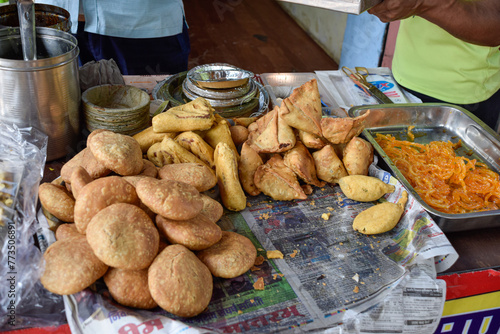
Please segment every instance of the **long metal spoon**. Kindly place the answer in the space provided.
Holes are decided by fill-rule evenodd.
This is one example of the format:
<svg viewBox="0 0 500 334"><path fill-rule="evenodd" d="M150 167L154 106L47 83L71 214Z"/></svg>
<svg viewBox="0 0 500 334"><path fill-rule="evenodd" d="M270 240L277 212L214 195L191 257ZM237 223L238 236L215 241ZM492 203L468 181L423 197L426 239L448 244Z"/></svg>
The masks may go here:
<svg viewBox="0 0 500 334"><path fill-rule="evenodd" d="M22 45L23 57L26 61L32 60L36 60L36 38L35 17L35 13L34 2L31 0L17 0L17 6L19 22L19 26Z"/></svg>

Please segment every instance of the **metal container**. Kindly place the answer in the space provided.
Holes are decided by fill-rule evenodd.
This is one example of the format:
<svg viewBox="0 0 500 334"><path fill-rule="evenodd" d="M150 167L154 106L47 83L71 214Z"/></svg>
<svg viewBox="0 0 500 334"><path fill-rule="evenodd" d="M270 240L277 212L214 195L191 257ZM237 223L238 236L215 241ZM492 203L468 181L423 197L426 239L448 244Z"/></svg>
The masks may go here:
<svg viewBox="0 0 500 334"><path fill-rule="evenodd" d="M52 28L68 32L70 31L71 27L70 15L68 11L63 8L46 4L37 4L35 6L35 26ZM13 4L0 7L0 28L9 27L19 27L19 18L16 4Z"/></svg>
<svg viewBox="0 0 500 334"><path fill-rule="evenodd" d="M455 142L462 140L462 147L456 151L457 155L463 156L483 162L493 171L500 174L500 135L491 129L475 116L466 110L457 106L445 104L421 103L423 104L400 104L363 106L351 108L348 113L352 117L357 117L369 111L366 121L363 135L374 147L381 159L379 163L380 167L391 172L419 202L443 231L448 232L461 231L495 227L500 226L500 210L485 211L460 214L447 214L434 209L424 202L375 140L376 133L385 134L390 134L401 140L408 140L408 126L415 126L411 131L415 136L414 142L426 144L432 141L448 141Z"/></svg>
<svg viewBox="0 0 500 334"><path fill-rule="evenodd" d="M70 34L59 30L43 27L36 27L36 41L37 59L24 62L19 28L8 28L0 29L0 85L2 92L0 107L0 120L16 124L21 127L32 126L39 129L48 135L48 145L47 160L54 160L65 156L74 151L80 132L80 115L79 110L81 98L77 57L79 53L76 38Z"/></svg>

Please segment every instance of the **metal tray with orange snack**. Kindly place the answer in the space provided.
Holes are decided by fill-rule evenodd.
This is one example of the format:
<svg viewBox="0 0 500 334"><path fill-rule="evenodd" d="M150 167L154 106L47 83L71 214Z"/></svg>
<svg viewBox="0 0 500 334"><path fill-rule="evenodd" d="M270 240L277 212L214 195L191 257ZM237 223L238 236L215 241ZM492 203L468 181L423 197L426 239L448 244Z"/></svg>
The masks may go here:
<svg viewBox="0 0 500 334"><path fill-rule="evenodd" d="M393 135L396 139L416 142L422 144L427 144L433 141L449 141L453 143L462 142L462 146L455 151L457 155L477 160L485 164L496 173L500 173L500 135L491 129L475 116L463 108L447 104L423 103L419 104L399 104L373 105L354 107L349 110L349 116L356 117L369 112L365 120L365 129L362 134L374 147L379 157L379 166L391 172L419 202L430 215L443 232L449 232L470 230L500 226L500 210L479 211L475 212L452 214L439 211L431 207L421 198L377 142L375 138L377 133Z"/></svg>

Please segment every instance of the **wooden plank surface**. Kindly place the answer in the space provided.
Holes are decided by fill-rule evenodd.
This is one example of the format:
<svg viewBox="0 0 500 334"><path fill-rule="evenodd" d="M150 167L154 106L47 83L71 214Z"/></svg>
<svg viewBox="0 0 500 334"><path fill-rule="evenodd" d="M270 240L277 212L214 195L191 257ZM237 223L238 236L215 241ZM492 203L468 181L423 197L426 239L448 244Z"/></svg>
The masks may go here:
<svg viewBox="0 0 500 334"><path fill-rule="evenodd" d="M275 0L242 0L208 1L184 0L185 12L188 25L190 29L191 51L189 62L189 69L199 65L217 62L222 62L231 64L258 74L284 72L312 72L316 70L337 70L338 66L334 60L283 10Z"/></svg>

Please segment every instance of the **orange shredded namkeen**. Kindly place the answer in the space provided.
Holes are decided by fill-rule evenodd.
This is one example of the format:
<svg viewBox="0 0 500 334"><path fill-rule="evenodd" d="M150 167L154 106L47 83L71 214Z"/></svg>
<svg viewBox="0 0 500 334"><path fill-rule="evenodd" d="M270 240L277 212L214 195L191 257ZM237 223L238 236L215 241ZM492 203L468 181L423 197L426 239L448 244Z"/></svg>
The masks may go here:
<svg viewBox="0 0 500 334"><path fill-rule="evenodd" d="M456 155L455 150L461 146L461 142L454 144L450 142L434 141L425 145L407 141L396 140L394 136L377 134L375 139L388 156L414 189L427 204L438 211L455 214L479 211L494 210L500 208L500 178L498 174L491 170L483 163Z"/></svg>

